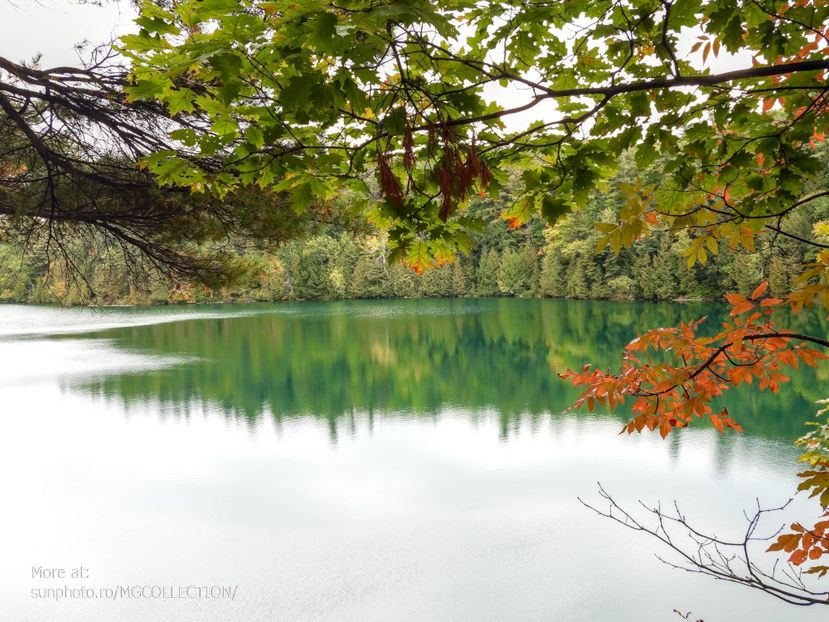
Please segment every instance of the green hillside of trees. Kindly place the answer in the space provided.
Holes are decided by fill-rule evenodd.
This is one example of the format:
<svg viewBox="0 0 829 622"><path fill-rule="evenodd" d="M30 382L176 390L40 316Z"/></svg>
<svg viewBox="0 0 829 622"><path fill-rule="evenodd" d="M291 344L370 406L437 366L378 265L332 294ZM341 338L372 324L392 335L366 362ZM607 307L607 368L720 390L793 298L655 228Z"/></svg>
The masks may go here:
<svg viewBox="0 0 829 622"><path fill-rule="evenodd" d="M499 296L634 300L712 299L727 291L749 292L761 279L769 279L772 294L789 292L804 263L814 259L814 251L796 240L769 232L761 235L754 255L721 242L719 253L689 267L685 254L695 234L685 229L677 233L665 230L639 241L617 254L610 248L595 252L602 233L594 227L596 222L614 222L624 201L620 188L635 177L632 158L626 158L608 189L594 193L582 209L549 228L539 216L513 231L499 215L517 198L509 188L496 199L476 199L468 207L469 216L481 223L473 235L474 250L457 261L418 274L392 258L387 237L368 223L315 224L304 236L267 250L239 247L231 250L238 256L240 275L233 287L218 289L166 281L128 259L116 248L73 253L81 258L71 271L64 262L42 256L26 256L13 246L0 246L0 301L11 302L82 304L146 304L385 298ZM785 218L786 230L803 237L820 236L829 217L829 199L814 200L808 209L794 211ZM659 169L655 166L647 175L649 183L659 183Z"/></svg>

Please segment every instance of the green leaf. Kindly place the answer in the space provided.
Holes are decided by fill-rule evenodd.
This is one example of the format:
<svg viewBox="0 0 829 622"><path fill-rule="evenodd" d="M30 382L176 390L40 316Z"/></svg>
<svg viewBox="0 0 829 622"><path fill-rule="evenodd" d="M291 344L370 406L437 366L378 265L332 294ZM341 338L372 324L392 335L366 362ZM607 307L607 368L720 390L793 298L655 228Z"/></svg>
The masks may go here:
<svg viewBox="0 0 829 622"><path fill-rule="evenodd" d="M541 209L542 215L549 225L554 225L562 216L571 212L570 205L562 199L549 195L547 195L542 198Z"/></svg>

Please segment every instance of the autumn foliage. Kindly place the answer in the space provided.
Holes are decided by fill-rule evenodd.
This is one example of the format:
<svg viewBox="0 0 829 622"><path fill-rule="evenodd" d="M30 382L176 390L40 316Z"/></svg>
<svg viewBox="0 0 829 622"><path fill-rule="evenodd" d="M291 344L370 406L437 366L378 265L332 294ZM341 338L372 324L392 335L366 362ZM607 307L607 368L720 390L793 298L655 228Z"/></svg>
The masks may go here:
<svg viewBox="0 0 829 622"><path fill-rule="evenodd" d="M729 319L722 323L720 332L712 336L703 336L698 333L706 318L682 324L678 327L654 329L632 340L625 349L620 372L614 373L585 366L580 372L570 370L560 375L573 384L585 388L575 406L586 405L591 412L600 404L612 408L628 403L633 416L622 430L629 433L657 429L664 438L675 428L687 427L695 418L708 418L721 433L726 428L743 431L725 407L715 413L712 402L734 386L756 383L759 388L775 392L790 378L783 372L786 367L796 367L801 363L812 366L827 356L809 346L814 338L777 328L772 318L773 309L783 303L783 299L764 296L769 283L763 282L748 298L737 294L726 295L731 308Z"/></svg>
<svg viewBox="0 0 829 622"><path fill-rule="evenodd" d="M808 529L799 523L790 524L791 532L779 536L776 542L769 547L768 551L784 551L791 554L788 559L793 565L800 565L809 560L817 560L822 556L829 553L829 538L826 534L829 530L829 513L824 513L823 520L816 522L814 526ZM829 571L829 566L822 565L812 567L806 571L811 574L817 574L822 577Z"/></svg>
<svg viewBox="0 0 829 622"><path fill-rule="evenodd" d="M829 346L829 341L779 328L772 318L774 309L784 304L799 305L799 298L795 295L793 300L767 296L768 282L763 282L747 297L733 293L725 295L731 308L728 319L722 323L719 332L711 336L699 335L706 318L671 327L654 329L632 340L624 350L620 372L614 373L585 366L581 371L568 370L560 376L583 389L574 407L586 406L591 412L599 405L615 408L628 403L633 417L622 427L622 432L658 431L663 438L676 428L685 428L695 419L707 418L720 433L729 428L741 433L743 429L725 407L716 412L712 403L730 389L743 384L756 384L759 389L775 392L789 379L784 370L803 364L813 366L827 355L811 346ZM788 561L795 565L818 559L829 552L829 458L826 428L816 425L817 429L799 440L807 449L804 459L812 468L799 474L802 480L798 489L818 498L824 514L811 528L795 522L790 527L791 531L781 534L768 550L789 553ZM823 576L829 571L829 566L817 565L805 571Z"/></svg>

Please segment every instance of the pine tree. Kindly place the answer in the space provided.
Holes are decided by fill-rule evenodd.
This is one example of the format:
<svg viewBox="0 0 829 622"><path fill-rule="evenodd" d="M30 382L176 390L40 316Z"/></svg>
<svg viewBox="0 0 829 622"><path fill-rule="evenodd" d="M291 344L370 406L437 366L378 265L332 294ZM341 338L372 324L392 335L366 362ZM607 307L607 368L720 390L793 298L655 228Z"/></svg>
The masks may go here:
<svg viewBox="0 0 829 622"><path fill-rule="evenodd" d="M453 295L453 266L449 264L425 271L420 277L420 286L419 291L421 296L428 297L448 297Z"/></svg>
<svg viewBox="0 0 829 622"><path fill-rule="evenodd" d="M565 295L565 285L564 268L562 264L560 250L547 247L546 253L543 258L541 263L540 284L540 295L547 297L561 297Z"/></svg>
<svg viewBox="0 0 829 622"><path fill-rule="evenodd" d="M498 284L498 275L501 258L499 253L495 249L491 249L485 253L481 257L476 276L475 285L475 293L479 296L495 296L500 295L500 290Z"/></svg>
<svg viewBox="0 0 829 622"><path fill-rule="evenodd" d="M455 297L464 297L468 295L468 280L465 268L461 261L456 261L452 268L452 295Z"/></svg>
<svg viewBox="0 0 829 622"><path fill-rule="evenodd" d="M376 257L365 255L359 258L355 266L351 282L350 293L353 298L383 298L391 295L391 291L388 274L382 262Z"/></svg>
<svg viewBox="0 0 829 622"><path fill-rule="evenodd" d="M502 294L525 297L534 295L537 290L537 256L531 247L526 246L519 250L506 250L502 256L498 273L498 285Z"/></svg>

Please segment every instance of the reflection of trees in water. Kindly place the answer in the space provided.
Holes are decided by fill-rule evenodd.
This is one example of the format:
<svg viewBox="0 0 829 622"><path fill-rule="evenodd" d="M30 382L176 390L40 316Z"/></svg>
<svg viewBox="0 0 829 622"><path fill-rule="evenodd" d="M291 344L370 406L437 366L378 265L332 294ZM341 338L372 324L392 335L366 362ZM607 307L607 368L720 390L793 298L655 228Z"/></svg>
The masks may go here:
<svg viewBox="0 0 829 622"><path fill-rule="evenodd" d="M578 392L557 379L556 372L588 362L615 368L622 348L634 335L647 328L670 325L705 313L700 305L496 299L473 300L365 302L279 306L274 309L291 313L193 321L120 329L105 334L122 347L153 354L183 354L199 357L196 361L156 372L109 376L85 385L88 390L133 405L151 399L179 408L197 402L216 404L231 416L244 418L253 423L268 411L277 419L306 416L326 419L335 437L339 426L354 426L354 412L366 413L370 423L376 413L400 413L426 418L449 406L475 411L497 410L504 438L525 418L535 423L547 413L561 413L575 398ZM751 434L793 439L802 432L802 422L811 418L814 400L823 396L818 385L826 370L798 370L792 384L776 395L747 388L729 400L729 408ZM822 326L809 327L813 334Z"/></svg>

